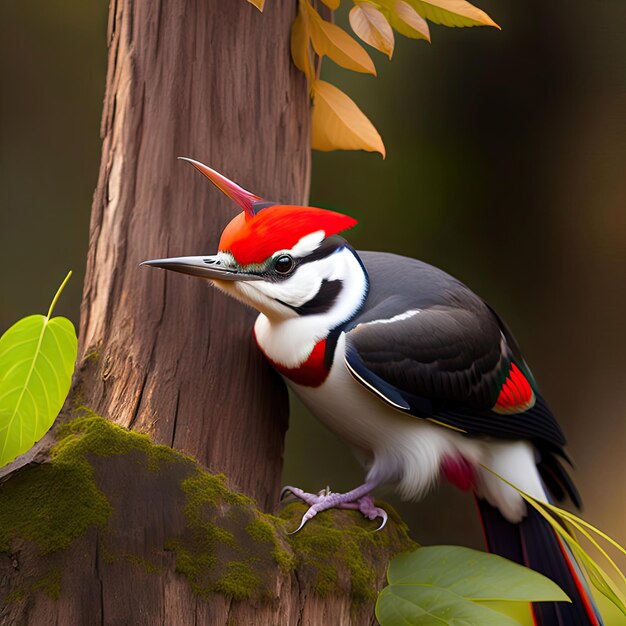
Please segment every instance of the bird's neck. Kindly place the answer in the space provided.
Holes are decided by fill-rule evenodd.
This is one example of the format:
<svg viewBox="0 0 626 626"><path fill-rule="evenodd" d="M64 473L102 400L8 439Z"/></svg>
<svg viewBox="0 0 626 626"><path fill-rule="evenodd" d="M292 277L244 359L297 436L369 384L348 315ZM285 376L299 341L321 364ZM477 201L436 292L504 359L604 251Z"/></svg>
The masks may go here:
<svg viewBox="0 0 626 626"><path fill-rule="evenodd" d="M307 362L320 342L333 340L331 335L356 316L364 304L368 290L368 278L364 266L353 249L347 246L326 259L332 268L324 280L341 282L341 289L335 296L331 305L326 309L319 312L314 308L312 312L284 319L271 318L263 314L259 314L254 327L255 338L261 350L273 363L284 368L297 368Z"/></svg>

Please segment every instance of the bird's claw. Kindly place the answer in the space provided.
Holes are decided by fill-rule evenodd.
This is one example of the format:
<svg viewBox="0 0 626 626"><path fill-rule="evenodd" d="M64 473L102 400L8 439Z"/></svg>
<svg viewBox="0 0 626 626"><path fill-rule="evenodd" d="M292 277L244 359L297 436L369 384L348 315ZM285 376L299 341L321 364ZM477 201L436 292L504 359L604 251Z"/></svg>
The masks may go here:
<svg viewBox="0 0 626 626"><path fill-rule="evenodd" d="M375 532L377 532L383 529L386 525L388 520L388 516L386 512L382 509L378 509L380 512L378 516L382 519L382 521L378 528L377 528Z"/></svg>
<svg viewBox="0 0 626 626"><path fill-rule="evenodd" d="M331 506L324 506L324 502L318 502L318 503L311 505L305 513L302 518L300 524L297 529L287 534L291 535L295 534L301 530L308 521L320 512L329 508L334 508Z"/></svg>
<svg viewBox="0 0 626 626"><path fill-rule="evenodd" d="M356 503L356 507L367 519L372 520L380 517L382 521L380 525L376 530L376 532L382 530L388 522L388 515L385 510L375 505L372 496L366 495L359 499Z"/></svg>
<svg viewBox="0 0 626 626"><path fill-rule="evenodd" d="M298 488L290 486L285 486L281 491L280 497L281 501L286 493L290 493L310 506L303 516L297 529L287 534L291 535L295 534L301 530L307 522L319 512L333 508L358 510L368 519L373 520L380 517L382 521L376 531L382 530L385 526L388 520L388 516L384 509L375 506L373 499L370 495L363 496L357 500L342 500L342 497L349 494L337 494L332 492L328 486L317 495L308 493Z"/></svg>
<svg viewBox="0 0 626 626"><path fill-rule="evenodd" d="M293 535L300 531L304 526L306 522L317 514L317 511L311 506L303 516L301 520L300 524L297 529L288 533L289 535Z"/></svg>
<svg viewBox="0 0 626 626"><path fill-rule="evenodd" d="M306 492L299 488L287 485L287 486L282 487L279 498L281 502L287 493L290 493L297 498L308 504L311 506L319 501L320 497L316 495Z"/></svg>

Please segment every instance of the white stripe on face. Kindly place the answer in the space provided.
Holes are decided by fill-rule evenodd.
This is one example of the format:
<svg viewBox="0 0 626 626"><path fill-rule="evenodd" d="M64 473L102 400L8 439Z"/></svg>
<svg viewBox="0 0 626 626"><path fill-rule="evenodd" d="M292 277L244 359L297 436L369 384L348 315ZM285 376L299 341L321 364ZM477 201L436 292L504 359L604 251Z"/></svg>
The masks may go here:
<svg viewBox="0 0 626 626"><path fill-rule="evenodd" d="M289 254L295 258L302 258L313 252L318 248L325 237L325 232L322 230L318 230L303 237L289 250L280 251L274 254L274 257L280 254Z"/></svg>

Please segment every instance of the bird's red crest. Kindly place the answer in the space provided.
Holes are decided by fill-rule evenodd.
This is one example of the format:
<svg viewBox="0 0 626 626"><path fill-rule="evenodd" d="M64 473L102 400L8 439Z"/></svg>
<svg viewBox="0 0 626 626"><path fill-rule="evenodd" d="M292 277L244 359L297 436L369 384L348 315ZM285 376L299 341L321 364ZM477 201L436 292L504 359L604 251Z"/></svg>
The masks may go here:
<svg viewBox="0 0 626 626"><path fill-rule="evenodd" d="M290 250L304 237L317 231L324 231L324 238L355 226L357 222L354 218L333 211L317 208L286 205L273 205L262 210L252 217L244 213L240 213L227 225L222 234L219 245L219 251L231 253L240 265L258 264L262 263L279 250Z"/></svg>

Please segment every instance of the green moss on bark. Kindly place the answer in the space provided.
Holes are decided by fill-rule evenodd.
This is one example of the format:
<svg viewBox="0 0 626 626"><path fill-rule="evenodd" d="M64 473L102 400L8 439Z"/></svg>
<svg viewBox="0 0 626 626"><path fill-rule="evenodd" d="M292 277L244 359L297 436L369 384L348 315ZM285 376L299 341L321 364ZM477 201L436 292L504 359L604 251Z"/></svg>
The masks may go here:
<svg viewBox="0 0 626 626"><path fill-rule="evenodd" d="M147 467L153 471L159 471L163 464L193 460L167 446L153 443L147 435L134 432L120 427L83 407L79 409L82 415L59 427L57 431L58 444L52 449L52 460L64 460L86 462L86 455L93 454L104 457L115 455L124 455L134 452L139 452L145 455Z"/></svg>
<svg viewBox="0 0 626 626"><path fill-rule="evenodd" d="M176 569L187 577L195 593L205 597L213 593L221 593L237 599L266 596L274 586L278 575L287 573L294 566L295 560L278 527L283 522L261 512L252 499L229 489L225 476L208 474L199 470L183 481L181 485L186 497L184 511L188 531L185 536L171 540L167 547L176 553Z"/></svg>
<svg viewBox="0 0 626 626"><path fill-rule="evenodd" d="M50 463L39 466L30 466L11 478L0 490L0 551L8 551L10 539L18 536L36 543L43 554L67 548L73 540L82 535L92 526L103 526L112 512L110 504L95 482L93 467L88 459L90 455L106 456L127 454L137 450L145 455L147 467L157 472L163 464L187 459L167 446L153 444L148 437L119 427L84 410L84 415L60 427L57 432L58 441L52 450Z"/></svg>
<svg viewBox="0 0 626 626"><path fill-rule="evenodd" d="M218 579L215 590L236 600L243 600L256 595L263 584L262 576L247 562L243 562L234 561L226 564L225 570L222 576Z"/></svg>
<svg viewBox="0 0 626 626"><path fill-rule="evenodd" d="M296 568L301 575L311 576L317 593L322 596L349 591L356 602L376 598L378 573L375 566L379 561L381 553L387 555L413 549L417 546L408 536L408 529L390 505L384 504L392 522L383 531L376 531L375 524L359 518L359 514L351 511L332 510L322 513L306 524L303 529L288 538L297 558ZM296 528L306 508L298 503L286 506L281 516Z"/></svg>
<svg viewBox="0 0 626 626"><path fill-rule="evenodd" d="M186 577L195 593L204 597L217 592L236 599L271 597L275 591L277 580L297 568L300 580L308 579L319 595L350 592L356 601L373 599L380 574L380 556L414 548L395 512L389 511L393 522L383 532L374 532L374 526L354 511L329 511L316 516L297 535L287 536L287 531L296 528L306 508L300 502L287 506L279 517L263 514L251 498L229 489L225 475L210 475L194 460L166 446L153 444L148 437L119 427L83 408L81 416L59 427L49 463L39 466L29 466L15 475L0 488L0 551L10 552L12 542L18 538L34 542L42 555L66 549L92 526L99 526L103 563L126 561L158 575L163 570L152 559L165 549L175 553L177 571ZM142 464L154 478L148 481L153 490L175 477L174 491L180 488L178 528L183 520L184 531L168 538L150 554L128 554L125 549L115 549L115 531L109 535L113 510L111 502L99 487L94 467L107 468L96 457L130 456L129 462ZM11 593L13 600L40 590L55 598L61 593L60 572L47 571L41 578ZM181 464L177 473L160 474L174 463ZM145 471L132 474L135 480L147 480Z"/></svg>
<svg viewBox="0 0 626 626"><path fill-rule="evenodd" d="M296 560L291 551L286 548L286 544L280 541L279 536L284 536L284 522L282 519L267 515L262 516L260 515L249 523L246 528L246 532L252 540L258 543L266 543L271 544L272 548L271 554L276 564L278 564L282 571L286 573L294 569Z"/></svg>
<svg viewBox="0 0 626 626"><path fill-rule="evenodd" d="M68 547L74 539L84 534L89 527L104 524L111 513L109 502L94 482L92 465L74 447L58 445L53 451L51 464L28 467L11 478L0 490L0 551L8 551L11 539L16 537L35 542L44 554Z"/></svg>

